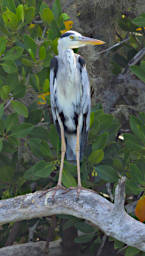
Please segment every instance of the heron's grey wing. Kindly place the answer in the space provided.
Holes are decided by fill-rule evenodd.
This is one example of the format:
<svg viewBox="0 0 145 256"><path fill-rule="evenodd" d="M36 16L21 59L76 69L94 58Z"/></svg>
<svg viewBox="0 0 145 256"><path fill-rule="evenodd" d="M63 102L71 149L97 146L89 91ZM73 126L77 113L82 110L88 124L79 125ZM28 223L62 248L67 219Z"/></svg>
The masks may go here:
<svg viewBox="0 0 145 256"><path fill-rule="evenodd" d="M90 125L90 118L91 102L90 91L90 87L88 75L86 68L85 62L83 58L80 56L79 55L78 59L80 71L81 78L82 90L81 110L82 116L82 130L81 134L80 149L80 158L82 158L87 142L88 132Z"/></svg>
<svg viewBox="0 0 145 256"><path fill-rule="evenodd" d="M55 124L57 119L56 112L56 95L57 79L58 64L58 60L56 56L52 58L50 65L50 96L51 106L52 114L54 122Z"/></svg>

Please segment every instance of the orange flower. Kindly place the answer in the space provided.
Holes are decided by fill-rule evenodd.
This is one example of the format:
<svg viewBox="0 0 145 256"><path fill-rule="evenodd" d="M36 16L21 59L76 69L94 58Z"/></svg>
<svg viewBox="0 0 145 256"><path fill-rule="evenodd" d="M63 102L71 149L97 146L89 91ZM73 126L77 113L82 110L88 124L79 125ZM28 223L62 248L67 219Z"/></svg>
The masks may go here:
<svg viewBox="0 0 145 256"><path fill-rule="evenodd" d="M138 219L142 222L144 222L145 220L145 195L143 196L138 200L135 210L135 214Z"/></svg>

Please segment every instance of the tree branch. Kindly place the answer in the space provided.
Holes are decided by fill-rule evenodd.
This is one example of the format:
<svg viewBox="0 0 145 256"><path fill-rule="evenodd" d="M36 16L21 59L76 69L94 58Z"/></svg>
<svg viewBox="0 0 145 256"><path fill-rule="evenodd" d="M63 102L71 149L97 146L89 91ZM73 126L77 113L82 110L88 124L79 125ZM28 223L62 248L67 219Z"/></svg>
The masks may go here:
<svg viewBox="0 0 145 256"><path fill-rule="evenodd" d="M79 200L77 200L77 189L72 189L65 193L64 189L59 189L56 193L55 197L55 201L52 200L53 189L49 190L44 195L44 191L37 191L37 192L0 201L0 224L4 224L9 222L13 222L46 216L50 216L56 214L66 214L71 215L88 220L94 224L103 231L106 235L111 236L118 240L123 242L128 245L135 247L145 252L145 225L128 215L125 211L124 206L125 184L125 179L126 178L122 177L119 182L116 188L115 195L115 202L114 204L104 198L93 191L85 189L81 190Z"/></svg>

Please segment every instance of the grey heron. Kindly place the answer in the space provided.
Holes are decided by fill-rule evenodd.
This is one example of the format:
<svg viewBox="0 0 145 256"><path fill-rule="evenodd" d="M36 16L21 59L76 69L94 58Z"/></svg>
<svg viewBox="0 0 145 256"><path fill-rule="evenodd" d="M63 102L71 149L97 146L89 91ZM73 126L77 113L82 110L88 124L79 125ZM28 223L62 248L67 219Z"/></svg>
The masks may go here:
<svg viewBox="0 0 145 256"><path fill-rule="evenodd" d="M61 138L61 159L58 182L56 188L60 188L62 185L62 174L64 162L65 155L66 153L66 159L72 161L76 160L77 164L78 186L78 192L81 188L80 165L80 160L82 159L85 147L86 147L87 136L89 128L90 118L90 110L91 106L90 91L89 81L84 59L79 55L74 53L72 49L81 47L87 45L100 45L106 42L99 40L82 36L80 33L71 30L66 32L59 38L58 43L58 56L56 56L51 60L50 71L50 92L51 106L53 119Z"/></svg>

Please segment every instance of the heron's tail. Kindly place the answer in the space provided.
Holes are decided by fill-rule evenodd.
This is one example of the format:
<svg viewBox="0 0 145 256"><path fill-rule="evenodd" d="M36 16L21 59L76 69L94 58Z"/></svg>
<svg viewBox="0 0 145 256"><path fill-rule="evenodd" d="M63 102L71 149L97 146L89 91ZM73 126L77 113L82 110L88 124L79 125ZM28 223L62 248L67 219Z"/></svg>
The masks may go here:
<svg viewBox="0 0 145 256"><path fill-rule="evenodd" d="M75 161L76 159L76 135L71 134L67 134L66 137L66 159L69 161Z"/></svg>
<svg viewBox="0 0 145 256"><path fill-rule="evenodd" d="M69 161L76 161L76 142L77 138L76 134L67 134L65 140L66 138L66 159ZM84 136L81 136L80 143L80 161L82 160L84 153L86 145L86 138L85 140Z"/></svg>

